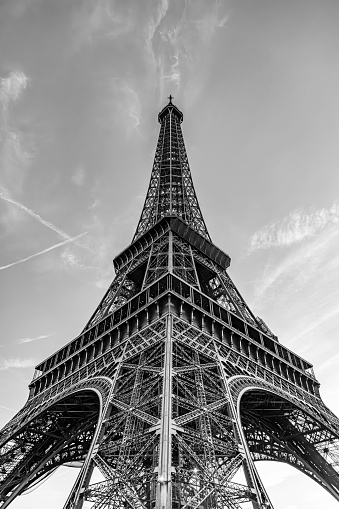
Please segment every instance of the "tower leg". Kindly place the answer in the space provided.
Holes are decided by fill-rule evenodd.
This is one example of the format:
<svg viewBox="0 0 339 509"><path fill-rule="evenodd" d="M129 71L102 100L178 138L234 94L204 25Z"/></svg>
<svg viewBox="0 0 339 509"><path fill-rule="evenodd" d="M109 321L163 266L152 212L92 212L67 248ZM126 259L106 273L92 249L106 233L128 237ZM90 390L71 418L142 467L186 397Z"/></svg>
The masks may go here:
<svg viewBox="0 0 339 509"><path fill-rule="evenodd" d="M63 507L63 509L82 509L84 500L84 495L85 491L89 484L94 467L94 463L92 459L87 465L85 462L80 471L69 495L66 502Z"/></svg>
<svg viewBox="0 0 339 509"><path fill-rule="evenodd" d="M273 509L273 506L264 487L248 448L247 444L241 425L240 419L236 412L234 403L231 400L230 405L230 413L232 416L234 433L238 444L239 451L243 458L242 464L247 484L251 490L254 497L252 501L253 509Z"/></svg>
<svg viewBox="0 0 339 509"><path fill-rule="evenodd" d="M156 505L156 509L172 509L172 503L171 468L172 428L172 317L168 316L167 321L166 332L164 364L163 391L162 398L162 412L160 434L160 448L159 455L158 478L157 500Z"/></svg>
<svg viewBox="0 0 339 509"><path fill-rule="evenodd" d="M80 471L69 495L64 505L63 509L82 509L85 498L85 493L91 479L95 465L94 462L94 458L97 453L100 444L105 432L105 423L109 417L111 408L110 403L110 397L109 397L100 417L97 426L92 442L83 465Z"/></svg>
<svg viewBox="0 0 339 509"><path fill-rule="evenodd" d="M228 383L227 377L222 367L223 366L222 359L219 353L218 353L219 363L222 372L222 376L226 393L229 399L229 414L233 423L233 429L236 440L238 444L239 451L243 457L243 467L246 481L253 494L254 497L252 501L253 509L274 509L258 473L248 447L247 442L242 427L240 417L236 408ZM216 351L219 352L216 346L215 346Z"/></svg>

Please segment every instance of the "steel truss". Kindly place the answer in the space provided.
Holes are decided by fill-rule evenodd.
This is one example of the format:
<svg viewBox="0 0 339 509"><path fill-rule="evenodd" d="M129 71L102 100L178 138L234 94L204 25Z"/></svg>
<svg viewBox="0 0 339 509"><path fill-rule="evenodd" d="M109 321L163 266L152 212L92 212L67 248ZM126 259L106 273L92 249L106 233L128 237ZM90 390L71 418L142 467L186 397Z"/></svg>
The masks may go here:
<svg viewBox="0 0 339 509"><path fill-rule="evenodd" d="M36 367L27 403L2 431L0 437L0 508L6 508L19 495L49 475L60 465L78 465L81 470L63 509L81 509L85 501L92 503L92 508L177 509L239 509L250 503L254 509L273 508L256 468L255 461L270 460L288 463L312 478L339 500L339 420L322 402L311 364L283 346L262 319L254 316L227 273L231 259L211 242L194 191L181 131L182 113L170 102L159 115L161 127L149 189L133 243L114 259L116 276L95 312L80 335ZM106 480L91 485L91 475L96 466ZM234 483L234 476L241 467L246 480L245 484Z"/></svg>

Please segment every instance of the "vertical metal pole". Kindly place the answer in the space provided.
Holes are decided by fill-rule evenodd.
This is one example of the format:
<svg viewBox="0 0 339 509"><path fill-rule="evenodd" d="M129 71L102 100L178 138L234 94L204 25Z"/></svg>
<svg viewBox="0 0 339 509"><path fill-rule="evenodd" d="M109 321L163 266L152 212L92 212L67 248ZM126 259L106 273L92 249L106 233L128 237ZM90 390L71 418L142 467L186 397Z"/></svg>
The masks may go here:
<svg viewBox="0 0 339 509"><path fill-rule="evenodd" d="M169 153L170 161L170 176L169 183L170 197L169 195L170 201L170 208L169 213L171 216L173 212L172 193L172 109L169 109L169 117L170 123L169 121L170 129L170 137L169 135L170 147Z"/></svg>
<svg viewBox="0 0 339 509"><path fill-rule="evenodd" d="M171 274L173 274L173 235L172 231L169 231L169 237L168 256L168 272Z"/></svg>
<svg viewBox="0 0 339 509"><path fill-rule="evenodd" d="M161 419L160 438L159 464L158 469L158 484L156 509L172 509L171 465L171 443L172 439L171 435L172 431L172 317L169 315L167 319L167 325L165 345L164 367L163 378L162 411Z"/></svg>

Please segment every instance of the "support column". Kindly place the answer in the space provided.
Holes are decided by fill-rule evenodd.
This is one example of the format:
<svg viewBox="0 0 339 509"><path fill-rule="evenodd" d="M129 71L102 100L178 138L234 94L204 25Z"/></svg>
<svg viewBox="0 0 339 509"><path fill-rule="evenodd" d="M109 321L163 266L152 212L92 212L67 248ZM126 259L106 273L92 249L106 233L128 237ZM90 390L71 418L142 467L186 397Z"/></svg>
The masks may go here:
<svg viewBox="0 0 339 509"><path fill-rule="evenodd" d="M168 256L168 272L171 274L173 274L173 234L171 230L169 233Z"/></svg>
<svg viewBox="0 0 339 509"><path fill-rule="evenodd" d="M172 317L169 315L167 319L167 327L165 345L163 380L162 411L160 434L159 456L158 475L158 484L156 506L157 509L172 509L171 467L172 423Z"/></svg>

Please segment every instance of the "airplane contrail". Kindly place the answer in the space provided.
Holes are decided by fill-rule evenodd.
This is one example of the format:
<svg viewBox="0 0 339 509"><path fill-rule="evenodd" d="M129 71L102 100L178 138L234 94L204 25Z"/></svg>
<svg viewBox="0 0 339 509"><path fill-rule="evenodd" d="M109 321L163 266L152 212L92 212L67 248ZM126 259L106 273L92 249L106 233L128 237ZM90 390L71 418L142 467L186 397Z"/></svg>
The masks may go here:
<svg viewBox="0 0 339 509"><path fill-rule="evenodd" d="M42 339L46 339L51 337L55 335L55 333L51 333L53 334L43 335L41 335L36 337L30 338L29 337L23 338L18 339L17 341L19 344L23 344L33 342Z"/></svg>
<svg viewBox="0 0 339 509"><path fill-rule="evenodd" d="M4 266L0 267L0 270L4 270L16 265L27 261L33 258L43 254L61 246L68 244L83 236L89 232L83 232L83 233L72 238L68 238L68 239L52 246L37 253L30 255L29 256Z"/></svg>
<svg viewBox="0 0 339 509"><path fill-rule="evenodd" d="M32 217L42 224L58 234L62 237L70 241L74 241L74 239L79 237L73 238L62 230L56 226L52 223L43 219L40 215L36 213L31 209L22 204L21 203L6 196L0 190L0 198L9 203L13 204L30 215ZM89 249L88 246L86 246L79 244L82 247Z"/></svg>

